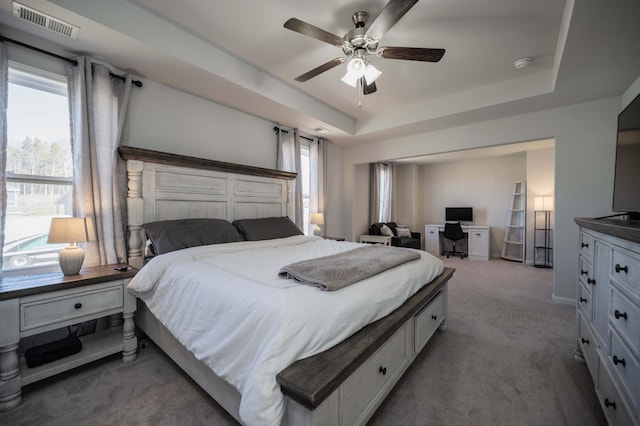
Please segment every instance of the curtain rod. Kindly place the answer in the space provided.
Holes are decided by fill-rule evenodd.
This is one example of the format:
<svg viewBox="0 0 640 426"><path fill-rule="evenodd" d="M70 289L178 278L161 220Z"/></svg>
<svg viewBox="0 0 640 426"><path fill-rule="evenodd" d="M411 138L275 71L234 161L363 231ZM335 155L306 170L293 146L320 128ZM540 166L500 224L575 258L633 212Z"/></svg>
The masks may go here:
<svg viewBox="0 0 640 426"><path fill-rule="evenodd" d="M280 131L284 133L290 133L286 130L285 130L278 126L274 126L273 130L276 132ZM304 135L302 135L299 131L298 135L299 137L310 141L312 142L315 140L312 138L310 138Z"/></svg>
<svg viewBox="0 0 640 426"><path fill-rule="evenodd" d="M56 58L67 62L77 67L78 63L76 60L65 57L39 48L16 40L5 37L0 35L0 41L5 41L28 49L33 50L46 55L51 56ZM137 87L142 87L143 83L138 80L132 80L132 84ZM124 80L124 77L110 72L111 77L120 79Z"/></svg>

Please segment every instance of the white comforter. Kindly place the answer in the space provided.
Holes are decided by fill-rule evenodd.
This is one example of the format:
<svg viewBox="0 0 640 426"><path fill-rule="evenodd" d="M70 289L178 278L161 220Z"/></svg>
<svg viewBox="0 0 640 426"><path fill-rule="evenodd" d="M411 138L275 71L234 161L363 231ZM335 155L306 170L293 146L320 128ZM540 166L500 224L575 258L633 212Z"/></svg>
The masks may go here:
<svg viewBox="0 0 640 426"><path fill-rule="evenodd" d="M313 237L296 236L273 240L233 243L196 247L158 256L144 266L127 287L145 302L149 309L184 346L222 378L236 388L241 394L240 417L247 425L279 425L284 411L284 397L276 381L276 375L297 360L322 352L350 336L364 326L392 312L421 287L443 272L443 262L423 251L420 258L334 292L329 292L277 277L281 266L302 260L338 253L358 247L358 243L340 242Z"/></svg>

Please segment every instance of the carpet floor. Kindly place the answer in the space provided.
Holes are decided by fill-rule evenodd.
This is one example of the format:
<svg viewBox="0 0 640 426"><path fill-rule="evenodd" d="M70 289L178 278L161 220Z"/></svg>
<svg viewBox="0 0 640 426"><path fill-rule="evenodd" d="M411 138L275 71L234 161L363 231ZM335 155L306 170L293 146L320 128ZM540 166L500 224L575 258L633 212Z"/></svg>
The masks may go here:
<svg viewBox="0 0 640 426"><path fill-rule="evenodd" d="M486 262L443 258L446 265L457 269L449 285L448 330L436 333L370 421L370 425L581 425L605 425L606 421L598 402L586 365L573 359L576 335L575 307L551 302L553 271L497 259ZM25 387L22 405L0 415L0 425L236 425L235 420L207 395L150 341L143 338L140 342L139 357L135 362L124 365L116 355Z"/></svg>

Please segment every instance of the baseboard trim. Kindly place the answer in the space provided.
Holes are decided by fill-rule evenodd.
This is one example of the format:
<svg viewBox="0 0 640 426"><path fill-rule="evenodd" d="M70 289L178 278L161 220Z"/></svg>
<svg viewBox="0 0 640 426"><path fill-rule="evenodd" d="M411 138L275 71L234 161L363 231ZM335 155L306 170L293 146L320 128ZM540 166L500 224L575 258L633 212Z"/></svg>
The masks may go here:
<svg viewBox="0 0 640 426"><path fill-rule="evenodd" d="M574 299L562 297L557 297L559 296L552 295L552 300L554 303L570 305L574 305L575 307L576 301L575 299Z"/></svg>

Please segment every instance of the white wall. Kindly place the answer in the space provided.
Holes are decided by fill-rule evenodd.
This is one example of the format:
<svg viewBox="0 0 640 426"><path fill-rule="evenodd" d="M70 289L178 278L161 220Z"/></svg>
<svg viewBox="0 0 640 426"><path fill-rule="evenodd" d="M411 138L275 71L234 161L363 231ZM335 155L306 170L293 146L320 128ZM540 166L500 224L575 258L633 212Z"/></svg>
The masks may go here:
<svg viewBox="0 0 640 426"><path fill-rule="evenodd" d="M526 174L526 157L524 153L510 155L482 158L472 160L438 163L420 166L419 180L420 196L420 205L419 214L422 224L442 224L445 220L445 207L474 207L474 224L490 226L490 256L500 257L505 228L508 218L507 211L513 189L513 182L525 180Z"/></svg>
<svg viewBox="0 0 640 426"><path fill-rule="evenodd" d="M376 143L345 147L344 169L345 173L344 200L345 209L343 215L346 226L345 232L347 236L353 236L361 219L356 216L360 210L353 194L363 189L357 187L353 176L355 164L374 162L394 158L399 158L527 141L552 138L556 139L555 164L555 186L556 208L555 215L554 300L573 303L576 293L576 284L578 229L573 217L592 217L611 214L611 202L613 183L617 115L621 109L621 97L606 99L447 129Z"/></svg>
<svg viewBox="0 0 640 426"><path fill-rule="evenodd" d="M273 123L145 79L143 88L133 90L129 112L129 145L137 147L210 159L267 168L276 168L276 140Z"/></svg>
<svg viewBox="0 0 640 426"><path fill-rule="evenodd" d="M540 196L554 196L555 160L555 149L552 148L527 151L527 222L526 257L527 263L532 264L534 260L534 243L535 197ZM551 214L551 227L554 228L553 211ZM538 219L540 225L542 217L541 215Z"/></svg>
<svg viewBox="0 0 640 426"><path fill-rule="evenodd" d="M277 147L275 134L273 130L274 123L169 87L145 79L142 89L133 88L129 112L129 145L154 150L266 168L276 168ZM331 143L328 149L328 169L327 212L324 214L327 235L344 236L342 209L343 149Z"/></svg>

